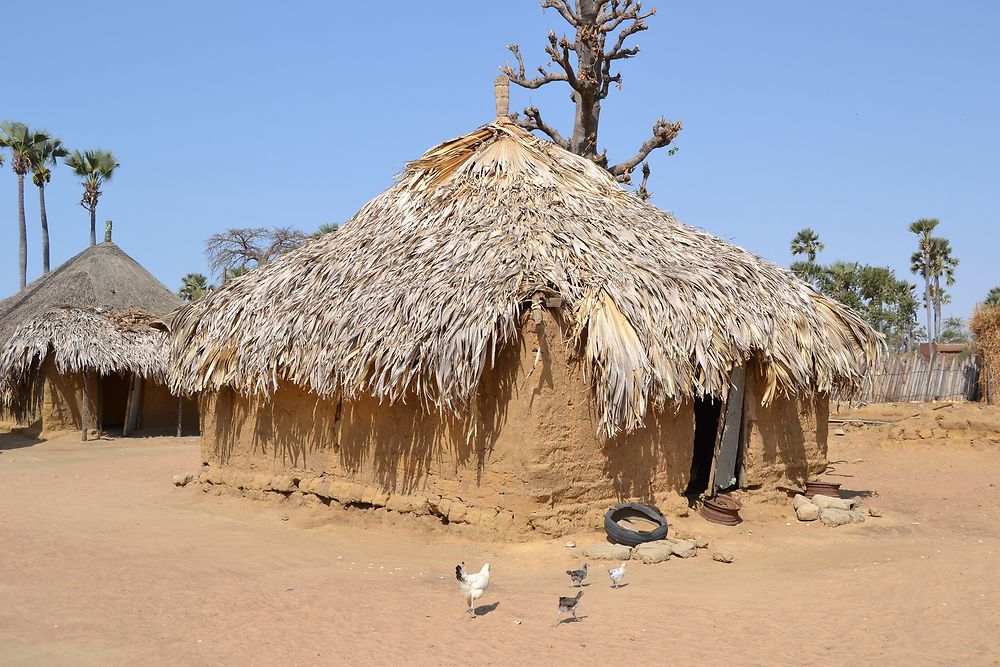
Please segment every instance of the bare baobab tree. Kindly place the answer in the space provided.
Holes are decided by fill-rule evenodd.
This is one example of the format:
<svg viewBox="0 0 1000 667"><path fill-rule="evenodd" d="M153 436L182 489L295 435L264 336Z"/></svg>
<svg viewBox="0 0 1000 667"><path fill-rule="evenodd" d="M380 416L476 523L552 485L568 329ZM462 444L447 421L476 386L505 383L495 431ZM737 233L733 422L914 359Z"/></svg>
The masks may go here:
<svg viewBox="0 0 1000 667"><path fill-rule="evenodd" d="M308 239L304 233L290 227L260 228L231 228L224 232L211 235L205 243L205 252L212 270L220 274L224 282L258 266L262 266L282 254L301 246Z"/></svg>
<svg viewBox="0 0 1000 667"><path fill-rule="evenodd" d="M544 0L541 4L542 9L554 9L576 31L573 40L550 31L545 51L550 59L549 67L537 67L538 76L528 77L519 47L516 43L507 46L517 60L516 68L507 63L499 69L513 83L526 89L536 89L553 82L566 82L569 86L576 109L573 133L567 139L556 129L545 122L538 108L528 107L513 120L522 128L540 131L559 146L592 160L606 169L621 183L631 184L632 171L642 163L643 178L637 194L644 199L650 196L646 188L649 172L648 164L643 162L652 151L670 145L682 128L681 121L669 121L662 117L654 123L651 137L641 145L635 155L615 165L609 165L605 150L599 150L598 132L602 100L608 96L612 84L620 86L623 77L617 69L619 62L633 57L639 53L639 46L626 46L626 41L634 35L648 29L645 20L655 14L655 7L645 11L640 0Z"/></svg>

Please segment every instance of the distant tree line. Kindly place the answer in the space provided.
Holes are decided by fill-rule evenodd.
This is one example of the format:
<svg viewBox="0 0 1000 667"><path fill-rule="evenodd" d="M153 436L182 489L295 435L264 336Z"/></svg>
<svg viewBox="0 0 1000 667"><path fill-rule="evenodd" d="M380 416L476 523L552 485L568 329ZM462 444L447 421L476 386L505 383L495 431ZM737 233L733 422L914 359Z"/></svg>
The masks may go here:
<svg viewBox="0 0 1000 667"><path fill-rule="evenodd" d="M41 243L43 274L50 271L49 230L45 199L45 187L51 181L52 171L62 157L64 162L81 181L83 192L80 204L90 212L90 246L96 245L96 211L103 185L111 179L119 165L116 158L110 151L103 150L67 151L60 139L43 130L34 130L24 123L3 120L0 124L0 149L4 149L9 156L11 167L17 177L18 190L19 273L20 290L27 284L27 255L26 220L24 200L24 180L29 171L39 192ZM0 166L4 163L5 153L0 153Z"/></svg>
<svg viewBox="0 0 1000 667"><path fill-rule="evenodd" d="M938 219L920 219L910 224L908 230L918 236L918 248L911 256L911 272L921 277L924 284L922 304L916 294L917 285L897 277L891 269L854 262L836 261L826 265L816 262L817 254L825 249L816 232L808 228L799 231L791 241L790 248L793 255L806 257L792 264L791 269L797 276L813 285L819 291L838 300L856 311L874 328L884 334L890 350L899 351L911 349L916 342L966 342L969 336L962 318L942 318L942 306L950 302L950 296L944 288L955 284L955 270L960 262L953 254L949 240L932 234L940 223ZM926 312L926 327L917 326L917 312L922 305ZM1000 288L996 288L997 294L990 295L1000 303Z"/></svg>

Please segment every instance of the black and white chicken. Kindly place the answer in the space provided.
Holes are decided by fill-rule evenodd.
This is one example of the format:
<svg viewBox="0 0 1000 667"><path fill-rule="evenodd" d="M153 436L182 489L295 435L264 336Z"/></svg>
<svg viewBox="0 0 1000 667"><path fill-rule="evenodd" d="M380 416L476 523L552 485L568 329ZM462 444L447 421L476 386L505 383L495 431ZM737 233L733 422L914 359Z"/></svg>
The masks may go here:
<svg viewBox="0 0 1000 667"><path fill-rule="evenodd" d="M466 570L464 562L456 567L456 578L459 582L459 587L469 606L468 612L475 617L475 612L474 605L476 600L480 598L488 587L490 582L490 566L487 562L478 573L469 574Z"/></svg>

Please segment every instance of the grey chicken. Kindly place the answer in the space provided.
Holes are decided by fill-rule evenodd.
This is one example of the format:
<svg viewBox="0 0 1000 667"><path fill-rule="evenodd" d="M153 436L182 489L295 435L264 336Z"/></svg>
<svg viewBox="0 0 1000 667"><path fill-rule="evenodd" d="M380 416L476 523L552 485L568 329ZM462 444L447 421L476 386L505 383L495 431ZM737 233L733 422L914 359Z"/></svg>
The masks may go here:
<svg viewBox="0 0 1000 667"><path fill-rule="evenodd" d="M582 583L588 574L588 565L586 562L581 569L575 570L567 570L566 574L570 576L572 585L578 586L582 587Z"/></svg>
<svg viewBox="0 0 1000 667"><path fill-rule="evenodd" d="M576 613L580 600L584 592L580 591L573 597L561 597L560 596L556 624L557 626L561 621L562 613L571 612L574 619L579 620Z"/></svg>

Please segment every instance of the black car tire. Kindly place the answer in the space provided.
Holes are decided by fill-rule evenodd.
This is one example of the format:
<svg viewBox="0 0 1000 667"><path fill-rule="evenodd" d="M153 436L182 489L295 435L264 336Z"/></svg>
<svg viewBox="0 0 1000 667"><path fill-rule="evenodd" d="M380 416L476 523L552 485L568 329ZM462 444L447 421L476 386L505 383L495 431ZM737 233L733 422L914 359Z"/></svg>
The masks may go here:
<svg viewBox="0 0 1000 667"><path fill-rule="evenodd" d="M651 506L637 503L624 503L612 507L605 515L604 523L606 532L611 541L615 543L632 547L647 542L661 540L666 537L668 529L667 519L657 510ZM647 519L658 525L653 531L635 531L625 528L618 524L620 520L637 516Z"/></svg>

